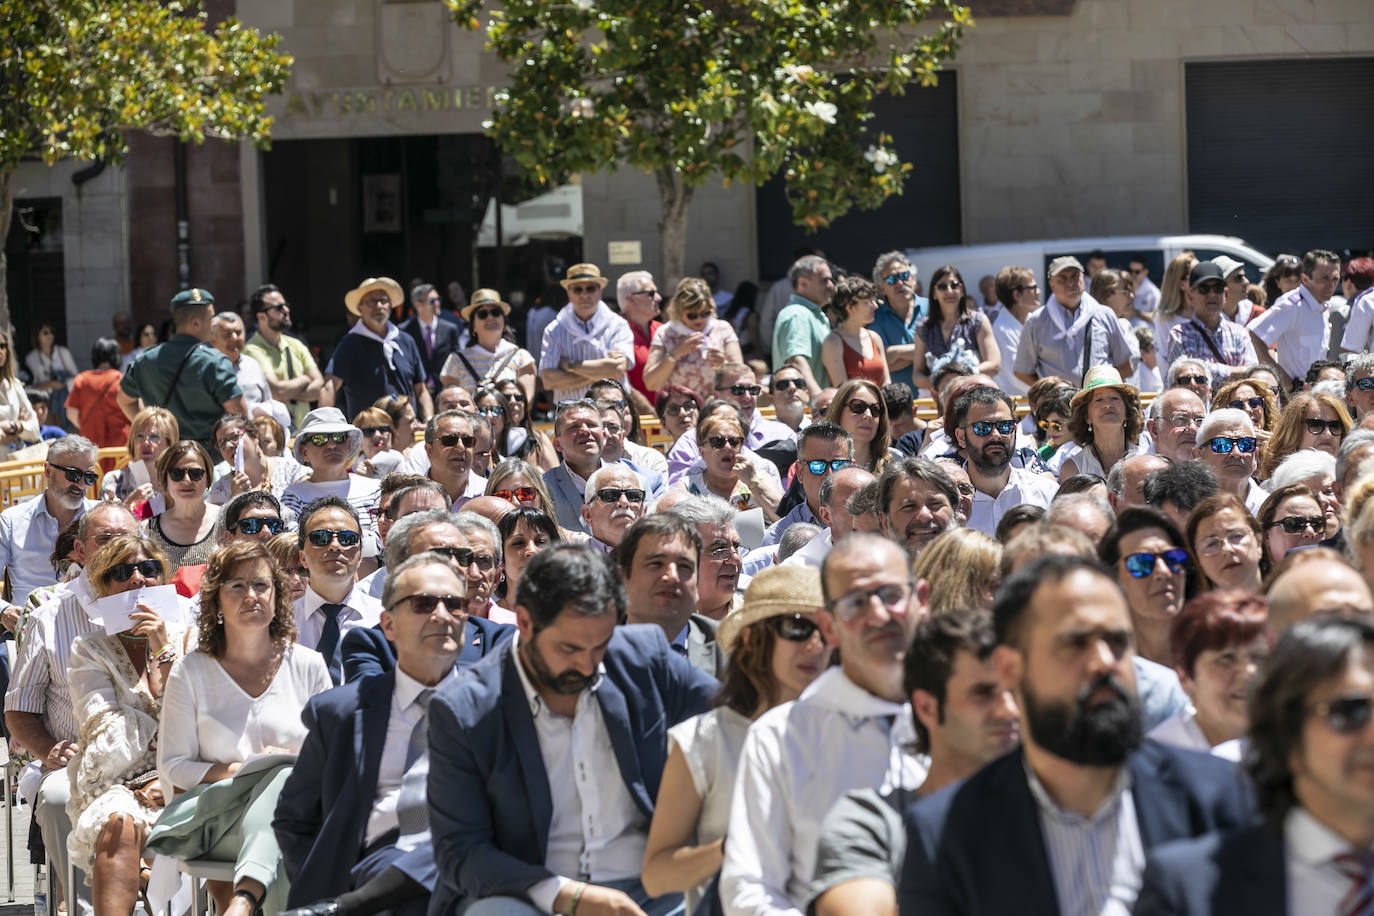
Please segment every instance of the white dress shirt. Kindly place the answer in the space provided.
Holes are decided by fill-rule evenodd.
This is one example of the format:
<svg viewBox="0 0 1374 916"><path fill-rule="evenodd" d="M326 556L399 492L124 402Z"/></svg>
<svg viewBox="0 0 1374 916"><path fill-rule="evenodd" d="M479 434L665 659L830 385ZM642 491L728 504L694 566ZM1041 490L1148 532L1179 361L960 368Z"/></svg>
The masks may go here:
<svg viewBox="0 0 1374 916"><path fill-rule="evenodd" d="M915 734L909 705L886 701L858 687L838 667L823 672L796 700L776 707L758 718L747 734L736 779L719 894L727 916L800 916L810 891L821 824L831 805L845 793L858 788L919 787L929 766L906 750Z"/></svg>
<svg viewBox="0 0 1374 916"><path fill-rule="evenodd" d="M1262 314L1251 322L1249 329L1268 347L1273 348L1277 345L1276 362L1292 378L1302 378L1313 361L1326 358L1329 344L1330 328L1326 304L1317 302L1305 286L1300 286L1282 295Z"/></svg>
<svg viewBox="0 0 1374 916"><path fill-rule="evenodd" d="M424 716L425 709L415 701L427 687L405 673L399 665L394 668L395 680L383 749L379 764L376 791L366 829L366 841L369 845L386 832L398 827L397 804L406 767L406 756L414 729ZM441 686L453 675L451 670L436 687Z"/></svg>
<svg viewBox="0 0 1374 916"><path fill-rule="evenodd" d="M325 621L325 615L321 608L328 601L313 590L313 586L307 586L305 594L293 603L293 611L297 628L297 643L313 648L318 644ZM382 607L379 599L371 596L359 583L355 583L343 602L345 609L339 614L340 638L349 630L355 627L372 627L378 624Z"/></svg>
<svg viewBox="0 0 1374 916"><path fill-rule="evenodd" d="M1210 754L1239 763L1245 745L1244 739L1228 740L1214 746L1209 742L1197 721L1196 709L1190 705L1184 709L1179 710L1149 731L1147 737L1168 745Z"/></svg>
<svg viewBox="0 0 1374 916"><path fill-rule="evenodd" d="M1010 466L1010 476L1002 490L995 498L975 488L967 527L995 537L997 524L1005 513L1016 505L1025 504L1048 508L1058 489L1058 483L1051 478Z"/></svg>
<svg viewBox="0 0 1374 916"><path fill-rule="evenodd" d="M1007 308L1002 307L991 324L993 335L1001 353L1001 367L995 379L997 386L1007 394L1015 396L1025 396L1029 386L1014 375L1013 368L1022 331L1023 325Z"/></svg>
<svg viewBox="0 0 1374 916"><path fill-rule="evenodd" d="M554 875L527 888L529 899L543 911L552 912L554 900L563 886L578 880L594 883L640 877L649 823L624 784L596 694L604 675L604 665L599 665L595 682L579 694L572 719L554 713L546 706L525 671L518 654L517 636L515 667L530 709L549 786L552 809L544 864Z"/></svg>
<svg viewBox="0 0 1374 916"><path fill-rule="evenodd" d="M56 577L50 558L60 532L58 521L48 510L45 491L24 502L11 506L0 513L0 566L8 569L12 592L12 604L23 606L30 591L40 586L54 584ZM79 517L97 504L93 501L84 497L74 516ZM68 485L63 477L59 479L64 487Z"/></svg>
<svg viewBox="0 0 1374 916"><path fill-rule="evenodd" d="M1296 804L1286 815L1284 827L1285 858L1287 877L1288 913L1306 916L1336 916L1340 911L1340 905L1352 888L1352 882L1333 860L1337 855L1354 851L1350 844Z"/></svg>

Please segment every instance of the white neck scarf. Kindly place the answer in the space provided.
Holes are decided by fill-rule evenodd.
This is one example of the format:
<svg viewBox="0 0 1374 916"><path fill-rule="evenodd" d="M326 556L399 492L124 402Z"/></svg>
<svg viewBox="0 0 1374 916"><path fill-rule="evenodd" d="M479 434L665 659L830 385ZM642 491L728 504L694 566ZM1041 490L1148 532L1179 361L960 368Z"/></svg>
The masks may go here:
<svg viewBox="0 0 1374 916"><path fill-rule="evenodd" d="M385 337L379 335L369 329L361 319L353 325L349 332L382 343L384 355L390 368L394 371L396 369L395 358L400 349L397 339L399 338L399 331L395 324L387 321Z"/></svg>
<svg viewBox="0 0 1374 916"><path fill-rule="evenodd" d="M1090 319L1090 306L1099 304L1085 291L1072 317L1052 293L1047 301L1045 307L1059 332L1056 336L1057 340L1075 339L1082 334Z"/></svg>

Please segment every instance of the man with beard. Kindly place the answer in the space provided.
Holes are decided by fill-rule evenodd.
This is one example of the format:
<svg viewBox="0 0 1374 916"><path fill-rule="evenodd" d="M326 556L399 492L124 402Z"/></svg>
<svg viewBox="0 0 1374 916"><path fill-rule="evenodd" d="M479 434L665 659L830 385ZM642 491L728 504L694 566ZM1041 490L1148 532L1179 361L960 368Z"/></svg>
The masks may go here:
<svg viewBox="0 0 1374 916"><path fill-rule="evenodd" d="M627 466L615 464L601 467L593 471L586 484L582 517L593 538L592 545L609 554L618 545L627 528L645 513L647 494L644 485L638 474Z"/></svg>
<svg viewBox="0 0 1374 916"><path fill-rule="evenodd" d="M665 914L682 910L678 893L649 899L640 881L645 844L666 757L668 728L708 709L719 685L671 649L659 626L616 625L626 610L626 593L609 557L585 545L563 543L539 552L526 568L515 597L518 637L438 690L430 706L429 821L440 879L429 912L448 916L466 902L469 916L498 913Z"/></svg>
<svg viewBox="0 0 1374 916"><path fill-rule="evenodd" d="M287 404L294 429L299 427L310 407L310 402L317 400L323 387L323 377L309 348L301 339L289 333L292 328L290 306L277 286L268 283L255 290L250 299L257 328L244 347L244 353L256 359L263 369L273 398Z"/></svg>
<svg viewBox="0 0 1374 916"><path fill-rule="evenodd" d="M673 650L686 657L694 666L715 677L720 677L725 670L726 655L716 642L717 622L695 612L697 600L697 572L701 550L701 540L695 527L673 512L642 517L628 528L613 555L624 578L627 595L627 623L660 625Z"/></svg>
<svg viewBox="0 0 1374 916"><path fill-rule="evenodd" d="M1057 489L1053 479L1010 466L1017 425L1011 399L999 389L983 386L962 394L954 403L956 441L969 457L966 469L973 488L972 505L967 526L994 537L997 525L1004 513L1013 506L1025 504L1048 508Z"/></svg>
<svg viewBox="0 0 1374 916"><path fill-rule="evenodd" d="M906 812L907 846L899 896L902 914L1104 913L1130 911L1140 887L1146 852L1159 844L1215 830L1248 825L1254 821L1253 802L1233 763L1144 740L1135 685L1131 620L1125 599L1112 577L1092 559L1052 554L1037 559L1002 583L993 610L998 647L993 654L1001 683L1013 690L1022 716L1022 746L966 779L912 805Z"/></svg>
<svg viewBox="0 0 1374 916"><path fill-rule="evenodd" d="M50 558L60 533L76 518L95 505L84 493L98 481L98 448L89 440L75 434L52 441L43 468L44 491L28 501L7 508L0 515L0 564L8 574L12 591L13 610L23 606L31 590L43 585L52 585L57 577ZM18 619L18 613L7 613L4 618L11 627Z"/></svg>
<svg viewBox="0 0 1374 916"><path fill-rule="evenodd" d="M1197 432L1206 415L1206 409L1200 398L1191 390L1184 388L1171 388L1158 396L1157 405L1158 415L1147 420L1147 428L1155 445L1155 453L1175 464L1193 459L1193 449L1197 442Z"/></svg>
<svg viewBox="0 0 1374 916"><path fill-rule="evenodd" d="M878 515L885 535L905 547L913 559L937 536L951 526L960 497L957 488L946 472L929 459L906 458L899 461L890 461L878 480Z"/></svg>

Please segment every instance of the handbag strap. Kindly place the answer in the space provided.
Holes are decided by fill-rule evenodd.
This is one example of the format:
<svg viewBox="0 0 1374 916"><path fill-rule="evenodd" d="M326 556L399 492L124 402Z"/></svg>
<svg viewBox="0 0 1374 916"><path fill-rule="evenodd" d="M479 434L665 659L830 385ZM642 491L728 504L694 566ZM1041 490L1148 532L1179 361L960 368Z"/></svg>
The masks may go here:
<svg viewBox="0 0 1374 916"><path fill-rule="evenodd" d="M1227 362L1218 349L1207 332L1204 326L1198 323L1195 318L1188 319L1198 331L1218 362L1225 364Z"/></svg>
<svg viewBox="0 0 1374 916"><path fill-rule="evenodd" d="M173 376L166 396L163 401L170 406L171 398L179 393L177 387L177 383L187 363L192 355L200 344L196 343L189 348L179 364L176 371Z"/></svg>
<svg viewBox="0 0 1374 916"><path fill-rule="evenodd" d="M1080 381L1080 387L1086 380L1086 376L1089 371L1094 338L1094 324L1090 315L1085 331L1084 344L1084 351L1082 369L1082 377Z"/></svg>

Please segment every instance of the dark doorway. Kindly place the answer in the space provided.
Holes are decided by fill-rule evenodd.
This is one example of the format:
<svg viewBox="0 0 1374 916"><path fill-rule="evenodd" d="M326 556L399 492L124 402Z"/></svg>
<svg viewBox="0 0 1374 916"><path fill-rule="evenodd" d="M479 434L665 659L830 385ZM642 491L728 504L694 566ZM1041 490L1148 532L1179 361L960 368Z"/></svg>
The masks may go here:
<svg viewBox="0 0 1374 916"><path fill-rule="evenodd" d="M66 345L66 307L61 199L53 197L16 200L5 248L7 260L7 288L10 317L15 329L15 367L23 370L22 358L33 346L33 332L42 324L52 325L58 344Z"/></svg>

